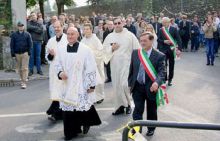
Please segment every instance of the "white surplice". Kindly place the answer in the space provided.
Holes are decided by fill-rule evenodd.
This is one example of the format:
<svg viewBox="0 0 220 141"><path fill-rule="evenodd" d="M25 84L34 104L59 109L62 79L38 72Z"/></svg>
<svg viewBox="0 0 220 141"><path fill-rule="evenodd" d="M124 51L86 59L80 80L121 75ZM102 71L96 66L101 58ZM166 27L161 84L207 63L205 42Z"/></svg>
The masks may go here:
<svg viewBox="0 0 220 141"><path fill-rule="evenodd" d="M81 43L83 43L87 45L87 46L91 48L96 60L97 67L98 71L97 69L97 76L98 74L101 78L101 81L99 83L96 87L95 89L96 97L97 101L104 99L104 79L105 81L104 67L103 50L103 46L101 42L94 33L93 35L92 33L91 37L84 37L81 41Z"/></svg>
<svg viewBox="0 0 220 141"><path fill-rule="evenodd" d="M52 37L48 42L46 46L46 59L49 53L49 49L54 49L55 53L55 55L52 61L50 61L48 60L50 66L49 69L49 86L50 96L51 100L56 101L60 101L59 96L62 90L62 84L63 82L58 79L57 74L55 68L55 61L57 56L57 52L58 52L60 48L65 47L66 47L67 43L68 43L67 39L67 35L63 33L61 40L58 43L56 40L56 36Z"/></svg>
<svg viewBox="0 0 220 141"><path fill-rule="evenodd" d="M113 88L115 96L115 108L119 108L117 107L122 106L128 107L126 106L131 105L130 100L130 93L128 87L128 82L129 66L130 64L132 51L140 47L139 43L135 35L124 28L122 32L118 33L114 32L109 34L106 38L103 45L105 51L104 60L106 64L110 61L111 68L111 72ZM111 44L113 43L117 43L120 47L116 50L113 53Z"/></svg>
<svg viewBox="0 0 220 141"><path fill-rule="evenodd" d="M68 79L66 80L62 80L64 83L63 88L63 92L61 96L60 107L63 111L88 111L90 108L94 103L96 101L94 93L89 93L88 95L87 90L91 87L96 86L96 65L95 58L93 54L91 49L84 44L80 42L78 49L78 51L74 53L72 52L67 52L67 47L63 48L62 49L58 54L58 56L56 62L56 66L57 74L61 71L65 72L67 75Z"/></svg>

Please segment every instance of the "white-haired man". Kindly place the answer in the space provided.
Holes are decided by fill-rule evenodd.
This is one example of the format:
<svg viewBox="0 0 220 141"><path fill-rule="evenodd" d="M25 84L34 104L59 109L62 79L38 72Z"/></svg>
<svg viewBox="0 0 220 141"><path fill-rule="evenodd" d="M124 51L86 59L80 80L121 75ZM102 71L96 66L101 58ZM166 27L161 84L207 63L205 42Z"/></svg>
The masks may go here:
<svg viewBox="0 0 220 141"><path fill-rule="evenodd" d="M172 80L174 75L174 71L175 57L176 48L178 49L178 53L177 51L178 54L180 49L180 52L182 48L182 44L180 36L176 28L170 26L170 20L168 17L164 17L162 20L163 27L159 30L158 37L158 49L166 55L166 66L168 66L168 63L167 63L169 60L169 76L167 76L167 73L165 79L168 80L168 86L172 86Z"/></svg>

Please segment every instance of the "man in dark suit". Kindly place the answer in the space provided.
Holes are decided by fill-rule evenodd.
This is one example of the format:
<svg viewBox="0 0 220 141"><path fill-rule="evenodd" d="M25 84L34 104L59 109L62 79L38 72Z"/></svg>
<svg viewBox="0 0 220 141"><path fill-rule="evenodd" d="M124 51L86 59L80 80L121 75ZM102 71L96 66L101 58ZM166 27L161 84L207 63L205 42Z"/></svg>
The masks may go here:
<svg viewBox="0 0 220 141"><path fill-rule="evenodd" d="M103 34L103 43L105 39L110 33L112 33L114 29L114 25L113 21L107 21L107 29ZM107 64L105 64L106 69L107 79L106 78L105 83L108 83L112 81L111 78L111 73L110 62Z"/></svg>
<svg viewBox="0 0 220 141"><path fill-rule="evenodd" d="M165 79L165 55L157 50L153 49L154 35L151 35L153 34L146 32L148 33L143 33L140 37L140 43L142 47L147 54L149 58L157 73L157 75L155 81L152 81L146 72L143 66L144 66L141 62L138 54L138 50L134 50L132 54L130 68L128 80L128 84L130 88L134 102L135 106L133 114L133 120L142 120L145 107L145 100L147 103L147 120L157 120L157 111L156 96L159 86L161 86ZM148 131L146 135L151 137L154 133L155 128L151 127L148 127Z"/></svg>
<svg viewBox="0 0 220 141"><path fill-rule="evenodd" d="M183 14L182 21L180 21L179 26L179 33L182 40L182 44L183 50L184 51L188 52L188 43L190 39L191 27L191 21L190 23L187 19L187 17L188 16L184 15Z"/></svg>
<svg viewBox="0 0 220 141"><path fill-rule="evenodd" d="M136 36L137 32L135 27L132 23L132 21L129 17L126 21L126 25L124 27L126 28Z"/></svg>
<svg viewBox="0 0 220 141"><path fill-rule="evenodd" d="M168 62L169 60L169 75L167 78L167 72L165 78L166 82L168 79L168 85L171 86L172 86L172 81L174 74L174 69L175 59L174 54L172 48L171 50L172 43L168 40L167 39L162 30L162 27L159 31L158 38L158 49L166 55L166 70L168 65L167 61ZM170 26L170 19L168 17L164 17L162 20L163 26L166 28L168 28L170 34L177 43L178 47L178 48L181 52L182 45L182 42L178 32L176 28Z"/></svg>
<svg viewBox="0 0 220 141"><path fill-rule="evenodd" d="M158 35L159 31L162 26L162 24L158 22L158 16L156 16L155 15L154 20L153 24L152 24L157 35Z"/></svg>
<svg viewBox="0 0 220 141"><path fill-rule="evenodd" d="M91 23L93 26L94 27L98 25L99 19L95 12L93 12L91 17L88 19L92 22Z"/></svg>

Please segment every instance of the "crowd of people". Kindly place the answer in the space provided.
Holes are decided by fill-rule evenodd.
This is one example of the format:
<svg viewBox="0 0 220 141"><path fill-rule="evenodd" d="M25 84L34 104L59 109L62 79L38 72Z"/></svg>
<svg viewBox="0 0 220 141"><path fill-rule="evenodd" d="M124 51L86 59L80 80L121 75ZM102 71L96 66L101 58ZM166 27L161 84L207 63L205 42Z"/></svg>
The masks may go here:
<svg viewBox="0 0 220 141"><path fill-rule="evenodd" d="M115 110L111 115L116 116L122 114L132 114L130 94L132 93L132 97L135 105L133 116L133 120L142 120L143 116L145 101L147 102L147 119L152 120L157 120L157 92L161 85L165 83L171 87L174 74L175 58L179 56L181 52L194 52L198 51L201 46L206 46L206 51L207 65L214 65L215 57L218 57L218 50L220 43L220 18L216 11L208 12L204 21L201 21L196 14L191 21L186 15L180 15L173 18L168 18L162 13L158 16L154 16L149 19L144 17L140 12L135 18L130 14L125 17L123 14L115 17L110 14L97 14L93 12L91 17L88 16L77 18L73 15L69 16L65 13L49 18L43 18L41 13L32 12L27 19L27 31L25 31L24 24L18 21L18 30L11 35L11 55L16 58L17 64L17 68L21 78L21 88L26 89L28 77L34 75L34 65L38 74L43 75L41 64L49 64L50 92L52 102L47 112L50 120L55 121L62 119L64 124L64 131L65 139L69 140L81 133L86 134L89 130L90 126L102 124L93 104L100 104L105 100L104 84L112 81L114 97L114 104ZM147 136L153 136L155 128L148 128ZM191 48L189 48L189 41L191 41Z"/></svg>

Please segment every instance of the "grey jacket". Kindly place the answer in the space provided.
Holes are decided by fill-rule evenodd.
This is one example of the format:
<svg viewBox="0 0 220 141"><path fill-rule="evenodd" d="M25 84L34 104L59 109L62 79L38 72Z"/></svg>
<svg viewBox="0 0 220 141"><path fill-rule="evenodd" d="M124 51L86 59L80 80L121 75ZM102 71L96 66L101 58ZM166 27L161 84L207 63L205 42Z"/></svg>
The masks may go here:
<svg viewBox="0 0 220 141"><path fill-rule="evenodd" d="M38 41L42 42L43 40L43 28L42 24L39 23L34 21L29 21L27 24L27 30L31 35L33 41Z"/></svg>

